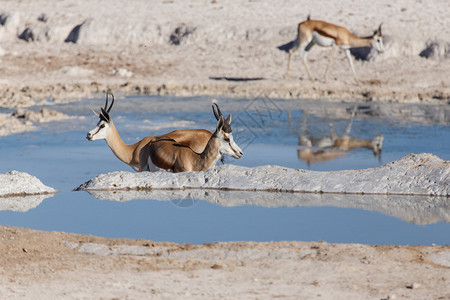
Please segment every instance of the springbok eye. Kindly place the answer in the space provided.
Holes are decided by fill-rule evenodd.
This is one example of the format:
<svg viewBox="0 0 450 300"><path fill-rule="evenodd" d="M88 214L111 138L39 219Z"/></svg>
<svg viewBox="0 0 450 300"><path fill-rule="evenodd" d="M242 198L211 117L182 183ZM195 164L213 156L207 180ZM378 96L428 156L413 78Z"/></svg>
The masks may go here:
<svg viewBox="0 0 450 300"><path fill-rule="evenodd" d="M228 137L224 137L224 141L226 142L230 142L230 139Z"/></svg>
<svg viewBox="0 0 450 300"><path fill-rule="evenodd" d="M100 127L101 129L105 128L105 124L101 124Z"/></svg>

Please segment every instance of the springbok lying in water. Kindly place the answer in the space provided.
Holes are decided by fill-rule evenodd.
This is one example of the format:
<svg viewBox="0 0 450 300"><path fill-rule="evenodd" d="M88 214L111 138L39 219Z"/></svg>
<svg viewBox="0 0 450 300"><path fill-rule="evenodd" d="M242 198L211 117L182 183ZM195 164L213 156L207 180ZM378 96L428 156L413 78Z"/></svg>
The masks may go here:
<svg viewBox="0 0 450 300"><path fill-rule="evenodd" d="M149 154L148 163L150 170L163 169L173 171L173 173L191 171L203 171L213 167L222 155L228 155L238 159L242 157L243 153L239 146L234 142L230 125L231 121L231 115L224 119L218 105L214 104L212 108L217 121L216 129L209 140L202 152L197 152L185 145L182 145L173 139L169 138L165 138L158 140L151 141L148 145Z"/></svg>
<svg viewBox="0 0 450 300"><path fill-rule="evenodd" d="M115 155L123 162L127 164L136 171L140 171L149 170L147 165L148 149L145 148L151 141L165 139L171 139L177 142L178 144L187 146L195 151L202 152L209 140L212 134L211 132L203 129L179 130L175 131L159 136L149 136L145 137L137 143L130 145L125 144L121 138L109 114L114 104L114 95L108 91L106 94L106 100L105 107L101 107L100 113L93 110L95 115L100 118L96 127L87 133L87 139L90 141L104 139ZM109 93L112 97L112 102L108 108L108 99ZM146 159L141 160L142 156Z"/></svg>

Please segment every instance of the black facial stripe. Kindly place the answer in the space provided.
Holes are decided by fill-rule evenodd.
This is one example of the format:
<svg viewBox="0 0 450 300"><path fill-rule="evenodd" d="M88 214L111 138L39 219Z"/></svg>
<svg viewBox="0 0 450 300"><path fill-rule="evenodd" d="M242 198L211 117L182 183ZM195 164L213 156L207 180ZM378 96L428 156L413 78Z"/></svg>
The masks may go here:
<svg viewBox="0 0 450 300"><path fill-rule="evenodd" d="M93 137L100 131L100 127L98 127L98 129L95 133L90 136Z"/></svg>
<svg viewBox="0 0 450 300"><path fill-rule="evenodd" d="M238 155L238 153L232 146L230 142L228 143L230 148L231 148L234 153Z"/></svg>

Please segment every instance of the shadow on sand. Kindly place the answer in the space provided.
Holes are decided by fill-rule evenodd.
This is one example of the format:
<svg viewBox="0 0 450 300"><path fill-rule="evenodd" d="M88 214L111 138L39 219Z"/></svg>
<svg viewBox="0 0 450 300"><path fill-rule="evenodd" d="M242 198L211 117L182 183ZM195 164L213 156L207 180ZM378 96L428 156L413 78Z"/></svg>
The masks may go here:
<svg viewBox="0 0 450 300"><path fill-rule="evenodd" d="M210 80L214 80L219 81L223 80L227 81L240 82L257 81L263 80L266 78L260 77L251 77L247 78L241 77L209 77Z"/></svg>

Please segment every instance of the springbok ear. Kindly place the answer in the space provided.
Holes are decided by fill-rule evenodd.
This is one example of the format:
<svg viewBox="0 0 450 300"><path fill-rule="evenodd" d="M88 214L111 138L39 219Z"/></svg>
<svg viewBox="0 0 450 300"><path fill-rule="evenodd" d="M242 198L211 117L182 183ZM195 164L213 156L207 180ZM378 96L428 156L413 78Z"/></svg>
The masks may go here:
<svg viewBox="0 0 450 300"><path fill-rule="evenodd" d="M100 118L100 114L97 112L92 108L92 112L98 117Z"/></svg>
<svg viewBox="0 0 450 300"><path fill-rule="evenodd" d="M230 113L226 120L226 121L229 125L231 122L231 115Z"/></svg>

